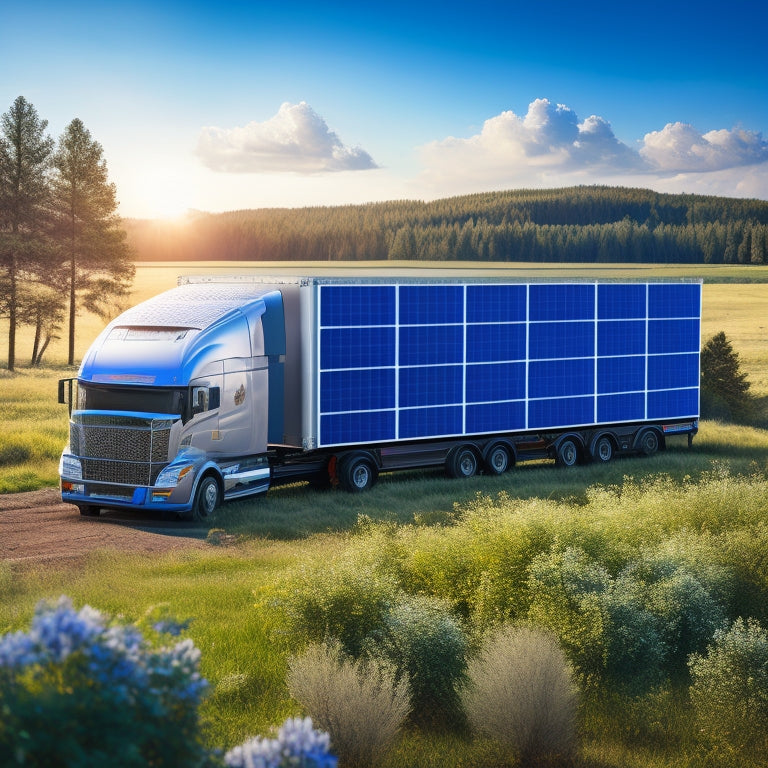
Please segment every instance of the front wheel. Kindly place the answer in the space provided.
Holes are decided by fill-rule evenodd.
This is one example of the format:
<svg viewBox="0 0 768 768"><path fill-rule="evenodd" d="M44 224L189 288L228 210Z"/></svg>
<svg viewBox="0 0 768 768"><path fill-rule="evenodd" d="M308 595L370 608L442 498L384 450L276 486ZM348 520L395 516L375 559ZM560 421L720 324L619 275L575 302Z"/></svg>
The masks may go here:
<svg viewBox="0 0 768 768"><path fill-rule="evenodd" d="M80 515L88 517L98 517L100 514L100 507L91 505L79 505L78 507Z"/></svg>
<svg viewBox="0 0 768 768"><path fill-rule="evenodd" d="M215 477L211 475L206 475L200 482L195 495L195 499L191 513L191 519L198 522L209 522L214 516L220 501L220 492L218 483Z"/></svg>

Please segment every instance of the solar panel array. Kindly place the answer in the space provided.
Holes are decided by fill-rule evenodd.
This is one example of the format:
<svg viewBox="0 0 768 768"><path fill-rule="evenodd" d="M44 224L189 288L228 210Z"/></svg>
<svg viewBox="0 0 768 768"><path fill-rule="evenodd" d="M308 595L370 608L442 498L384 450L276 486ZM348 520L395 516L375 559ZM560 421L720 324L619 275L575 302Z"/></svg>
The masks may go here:
<svg viewBox="0 0 768 768"><path fill-rule="evenodd" d="M522 284L478 283L390 284L321 284L317 286L319 372L318 391L319 445L324 446L557 428L640 421L663 421L698 417L701 285L697 283L580 283Z"/></svg>

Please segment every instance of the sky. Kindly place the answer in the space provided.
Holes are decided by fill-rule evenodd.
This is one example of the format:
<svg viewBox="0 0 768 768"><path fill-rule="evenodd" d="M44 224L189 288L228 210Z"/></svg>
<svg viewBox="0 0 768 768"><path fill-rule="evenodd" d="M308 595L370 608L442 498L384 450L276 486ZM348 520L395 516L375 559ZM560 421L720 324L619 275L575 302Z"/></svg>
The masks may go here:
<svg viewBox="0 0 768 768"><path fill-rule="evenodd" d="M54 140L78 117L102 147L123 217L168 218L193 210L212 212L270 207L332 206L400 199L427 200L495 190L601 184L768 200L768 5L754 0L625 3L560 0L444 2L259 2L131 1L1 0L0 5L0 114L20 95L33 104Z"/></svg>

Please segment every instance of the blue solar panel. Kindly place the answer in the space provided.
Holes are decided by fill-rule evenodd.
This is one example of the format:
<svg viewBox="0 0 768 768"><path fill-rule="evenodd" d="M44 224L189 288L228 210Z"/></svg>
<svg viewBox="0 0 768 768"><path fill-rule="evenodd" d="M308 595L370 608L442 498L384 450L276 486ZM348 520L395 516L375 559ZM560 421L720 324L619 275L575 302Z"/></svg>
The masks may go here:
<svg viewBox="0 0 768 768"><path fill-rule="evenodd" d="M649 356L648 361L648 389L653 390L689 387L697 387L699 379L699 354L683 354L681 355L671 355Z"/></svg>
<svg viewBox="0 0 768 768"><path fill-rule="evenodd" d="M651 320L648 324L648 354L660 354L682 352L699 352L700 336L699 319L689 320Z"/></svg>
<svg viewBox="0 0 768 768"><path fill-rule="evenodd" d="M320 445L346 444L576 426L592 424L696 417L698 409L701 286L697 283L577 283L513 284L491 283L379 284L319 285L319 322L317 425Z"/></svg>
<svg viewBox="0 0 768 768"><path fill-rule="evenodd" d="M449 407L406 409L400 411L399 434L401 438L411 438L437 436L444 436L462 434L462 407L458 406Z"/></svg>
<svg viewBox="0 0 768 768"><path fill-rule="evenodd" d="M669 419L685 417L694 417L698 416L699 394L698 389L683 389L679 390L666 390L648 393L647 419Z"/></svg>
<svg viewBox="0 0 768 768"><path fill-rule="evenodd" d="M701 305L701 289L699 284L666 284L649 284L649 302L648 314L649 318L699 318Z"/></svg>
<svg viewBox="0 0 768 768"><path fill-rule="evenodd" d="M613 357L598 359L598 393L613 393L645 390L646 366L645 357Z"/></svg>
<svg viewBox="0 0 768 768"><path fill-rule="evenodd" d="M320 349L320 370L385 366L395 364L395 328L333 328L321 330Z"/></svg>
<svg viewBox="0 0 768 768"><path fill-rule="evenodd" d="M525 360L526 356L526 325L522 323L511 324L502 323L498 324L467 325L467 362L495 362Z"/></svg>
<svg viewBox="0 0 768 768"><path fill-rule="evenodd" d="M598 322L598 356L627 355L644 355L646 344L646 320L635 321L627 320L619 320L615 321L604 321Z"/></svg>
<svg viewBox="0 0 768 768"><path fill-rule="evenodd" d="M452 366L436 366L400 369L399 394L400 392L399 404L402 408L417 406L455 404L461 404L463 396L463 384L464 370L463 366L456 365Z"/></svg>
<svg viewBox="0 0 768 768"><path fill-rule="evenodd" d="M472 434L522 430L526 429L526 404L522 401L506 402L472 405L468 405L466 409L466 432Z"/></svg>
<svg viewBox="0 0 768 768"><path fill-rule="evenodd" d="M531 323L529 333L529 356L530 360L594 356L595 326L594 322L573 322L561 323Z"/></svg>
<svg viewBox="0 0 768 768"><path fill-rule="evenodd" d="M420 285L418 286L401 286L399 303L400 309L400 325L419 324L433 324L462 323L464 319L464 286L446 285Z"/></svg>
<svg viewBox="0 0 768 768"><path fill-rule="evenodd" d="M401 327L400 335L399 364L405 366L462 363L464 358L464 335L462 326L421 326Z"/></svg>
<svg viewBox="0 0 768 768"><path fill-rule="evenodd" d="M395 369L381 368L377 369L369 369L321 372L321 388L320 409L324 413L365 410L376 410L395 407Z"/></svg>
<svg viewBox="0 0 768 768"><path fill-rule="evenodd" d="M645 419L645 392L630 393L598 396L597 401L597 423L607 423L629 421L639 421Z"/></svg>
<svg viewBox="0 0 768 768"><path fill-rule="evenodd" d="M578 359L574 360L558 360L538 362L530 362L529 367L529 386L528 397L533 398L559 398L571 395L594 394L594 359Z"/></svg>
<svg viewBox="0 0 768 768"><path fill-rule="evenodd" d="M594 319L595 310L594 285L590 284L545 284L543 285L530 285L530 292L529 320L534 321L559 320L575 320Z"/></svg>
<svg viewBox="0 0 768 768"><path fill-rule="evenodd" d="M360 286L321 286L321 326L325 328L335 326L394 325L396 321L395 310L395 286L362 285Z"/></svg>
<svg viewBox="0 0 768 768"><path fill-rule="evenodd" d="M539 429L563 426L585 425L594 423L594 397L570 397L557 399L534 400L529 403L528 418L528 427L532 429Z"/></svg>
<svg viewBox="0 0 768 768"><path fill-rule="evenodd" d="M526 285L491 285L471 285L467 287L467 323L492 323L525 322L527 313Z"/></svg>
<svg viewBox="0 0 768 768"><path fill-rule="evenodd" d="M393 440L396 436L395 427L396 411L348 413L325 415L320 416L320 445L326 445L360 443L367 442L381 442Z"/></svg>
<svg viewBox="0 0 768 768"><path fill-rule="evenodd" d="M497 401L524 399L526 390L525 370L525 363L506 363L502 364L468 365L466 369L466 402L471 403L479 403Z"/></svg>
<svg viewBox="0 0 768 768"><path fill-rule="evenodd" d="M646 286L642 284L600 284L598 288L598 319L619 319L646 318Z"/></svg>

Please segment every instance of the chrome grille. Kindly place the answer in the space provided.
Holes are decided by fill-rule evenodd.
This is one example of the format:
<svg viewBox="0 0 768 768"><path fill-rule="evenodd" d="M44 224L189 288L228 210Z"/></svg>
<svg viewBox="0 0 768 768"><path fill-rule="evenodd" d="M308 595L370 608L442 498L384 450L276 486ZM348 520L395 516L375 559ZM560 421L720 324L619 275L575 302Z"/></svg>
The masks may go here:
<svg viewBox="0 0 768 768"><path fill-rule="evenodd" d="M73 454L82 459L83 480L126 485L151 485L159 472L167 463L170 433L174 420L168 419L84 411L74 413L70 425L70 447Z"/></svg>

